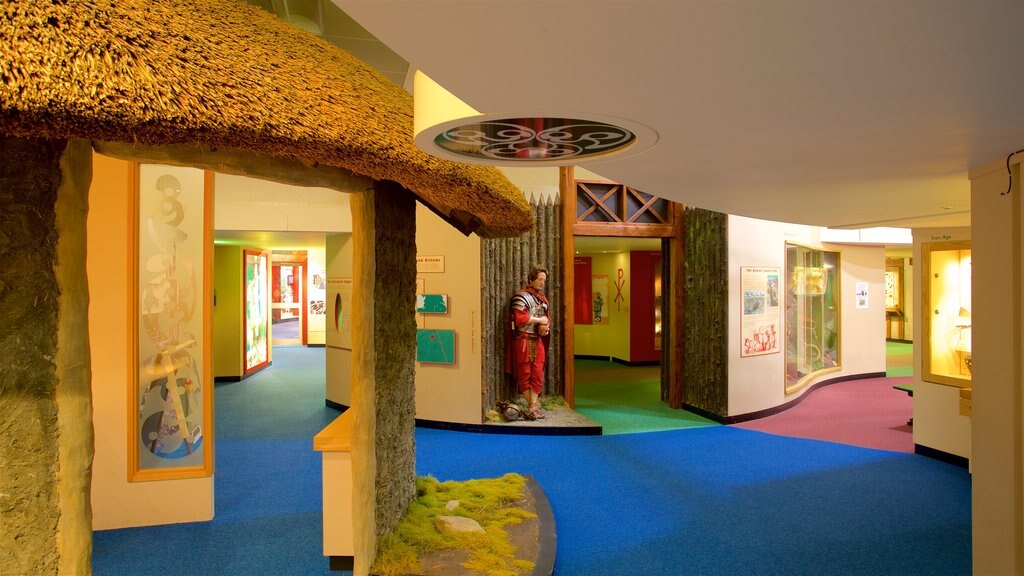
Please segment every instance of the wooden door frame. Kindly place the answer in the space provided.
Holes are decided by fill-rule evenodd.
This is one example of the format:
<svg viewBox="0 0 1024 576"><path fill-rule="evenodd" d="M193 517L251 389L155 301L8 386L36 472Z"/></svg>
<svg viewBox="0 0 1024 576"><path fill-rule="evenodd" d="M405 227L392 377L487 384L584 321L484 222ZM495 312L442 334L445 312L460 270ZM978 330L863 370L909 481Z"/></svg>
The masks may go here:
<svg viewBox="0 0 1024 576"><path fill-rule="evenodd" d="M575 408L575 376L574 367L575 345L575 288L574 267L569 265L575 257L575 236L644 237L663 238L662 258L669 258L672 272L669 277L666 308L669 313L668 346L662 347L663 361L666 354L670 354L669 371L669 405L673 408L682 408L685 396L684 384L682 380L684 355L682 328L685 311L683 307L684 283L680 276L684 259L683 225L684 207L680 204L670 201L671 225L643 225L628 223L613 223L598 225L591 223L577 224L577 208L576 182L573 166L560 167L559 184L562 206L562 230L563 234L562 255L564 275L563 280L563 372L565 401L571 408ZM666 239L669 250L665 255Z"/></svg>

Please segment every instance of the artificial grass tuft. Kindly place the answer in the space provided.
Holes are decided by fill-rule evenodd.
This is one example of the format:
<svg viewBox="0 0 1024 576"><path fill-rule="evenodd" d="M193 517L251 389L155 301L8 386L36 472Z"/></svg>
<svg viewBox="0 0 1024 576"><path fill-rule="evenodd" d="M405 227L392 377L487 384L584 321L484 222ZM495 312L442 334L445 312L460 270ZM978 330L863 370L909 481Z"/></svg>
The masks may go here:
<svg viewBox="0 0 1024 576"><path fill-rule="evenodd" d="M372 571L382 576L395 576L420 571L419 555L446 549L466 550L471 554L463 566L491 576L518 576L533 570L533 562L515 559L516 548L511 542L505 528L537 515L513 505L523 498L526 481L522 475L508 474L500 478L441 482L430 476L417 479L417 497L410 505L405 517L382 541ZM442 533L435 528L434 518L443 515L459 515L476 520L486 532L463 534ZM454 511L446 511L445 506L451 500L457 500L460 504Z"/></svg>

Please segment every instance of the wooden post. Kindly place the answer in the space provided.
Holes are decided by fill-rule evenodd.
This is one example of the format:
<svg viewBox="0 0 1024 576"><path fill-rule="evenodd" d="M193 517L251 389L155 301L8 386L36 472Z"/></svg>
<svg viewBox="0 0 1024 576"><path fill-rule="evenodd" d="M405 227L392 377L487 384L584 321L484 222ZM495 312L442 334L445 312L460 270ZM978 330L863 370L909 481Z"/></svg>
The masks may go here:
<svg viewBox="0 0 1024 576"><path fill-rule="evenodd" d="M574 167L561 167L559 184L562 207L562 221L563 241L562 258L564 269L563 292L563 332L564 336L563 353L563 366L564 398L569 408L575 408L574 337L574 287L575 283L574 272L574 226L576 218L576 197L574 181Z"/></svg>
<svg viewBox="0 0 1024 576"><path fill-rule="evenodd" d="M90 358L88 331L88 290L85 262L87 197L91 176L91 146L85 141L1 138L0 147L0 255L6 263L0 270L0 379L0 467L0 574L90 574L92 545L90 491L93 445Z"/></svg>
<svg viewBox="0 0 1024 576"><path fill-rule="evenodd" d="M684 337L685 315L685 272L684 265L686 257L684 239L684 225L685 211L683 205L674 202L670 204L672 212L672 221L677 233L669 241L669 254L671 274L668 297L669 309L669 348L663 351L668 357L669 396L668 401L671 408L681 409L686 401L685 383L683 377L686 362Z"/></svg>

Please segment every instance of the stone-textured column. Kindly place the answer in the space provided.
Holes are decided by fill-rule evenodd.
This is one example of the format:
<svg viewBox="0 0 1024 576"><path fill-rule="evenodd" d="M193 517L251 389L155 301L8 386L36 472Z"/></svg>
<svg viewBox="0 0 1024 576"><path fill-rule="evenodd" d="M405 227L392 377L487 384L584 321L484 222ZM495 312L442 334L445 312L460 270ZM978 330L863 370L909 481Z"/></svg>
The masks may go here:
<svg viewBox="0 0 1024 576"><path fill-rule="evenodd" d="M414 380L416 337L415 310L415 199L410 192L392 183L376 183L372 192L352 194L354 261L354 290L352 306L353 364L351 403L353 412L353 514L356 576L368 574L380 540L402 517L415 495L415 397Z"/></svg>
<svg viewBox="0 0 1024 576"><path fill-rule="evenodd" d="M87 320L88 294L85 265L87 197L91 176L91 148L87 142L0 138L0 360L0 574L87 574L91 572L91 515L89 499L93 446L90 363Z"/></svg>

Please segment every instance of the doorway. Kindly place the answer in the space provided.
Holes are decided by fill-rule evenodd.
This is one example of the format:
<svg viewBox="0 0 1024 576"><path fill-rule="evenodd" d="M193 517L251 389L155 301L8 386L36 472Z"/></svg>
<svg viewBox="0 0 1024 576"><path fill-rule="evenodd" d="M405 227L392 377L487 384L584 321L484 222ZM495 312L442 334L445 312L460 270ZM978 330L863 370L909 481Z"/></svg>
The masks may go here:
<svg viewBox="0 0 1024 576"><path fill-rule="evenodd" d="M304 345L306 341L306 313L308 297L306 293L306 263L307 259L305 251L273 251L272 256L271 279L271 333L273 346L288 345Z"/></svg>
<svg viewBox="0 0 1024 576"><path fill-rule="evenodd" d="M576 236L574 240L574 343L575 411L602 425L605 434L660 430L681 427L678 421L685 413L671 408L661 400L662 243L661 238Z"/></svg>

